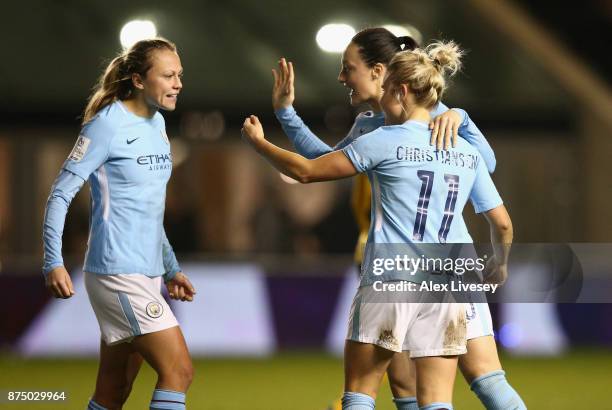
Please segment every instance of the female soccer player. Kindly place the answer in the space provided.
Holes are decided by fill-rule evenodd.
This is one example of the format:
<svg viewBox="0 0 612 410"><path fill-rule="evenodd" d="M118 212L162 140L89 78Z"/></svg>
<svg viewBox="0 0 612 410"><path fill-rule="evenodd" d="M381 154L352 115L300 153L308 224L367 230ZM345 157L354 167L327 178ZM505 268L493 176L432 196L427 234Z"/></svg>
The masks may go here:
<svg viewBox="0 0 612 410"><path fill-rule="evenodd" d="M272 101L275 113L285 132L300 154L311 159L343 148L364 134L384 125L384 114L381 109L380 100L382 95L381 82L388 65L397 51L415 49L416 43L411 37L397 37L384 28L367 28L355 35L343 53L342 66L338 80L350 90L350 99L353 107L366 103L373 109L358 115L348 135L333 148L321 141L302 121L293 107L295 97L293 63L280 59L278 72L273 69L274 81ZM487 304L470 304L467 314L468 324L468 354L460 356L459 365L465 378L487 409L496 410L525 407L517 393L507 381L499 360L494 339L491 316ZM431 143L439 148L449 148L451 135L455 144L458 134L477 149L482 156L490 173L494 171L496 163L493 151L480 131L464 111L456 108L449 110L441 101L430 113L434 119L430 125L432 129ZM401 410L416 409L414 372L407 355L395 355L388 370L389 380L397 408ZM352 206L361 231L354 255L356 262L361 265L369 224L371 191L366 174L356 175L353 191Z"/></svg>
<svg viewBox="0 0 612 410"><path fill-rule="evenodd" d="M485 212L491 227L495 253L491 267L497 276L502 276L506 268L507 247L500 245L512 243L512 231L509 217L476 149L462 140L446 155L439 154L429 147L430 110L438 103L445 88L444 72L456 72L459 65L460 52L453 43L436 43L424 50L417 49L398 53L389 64L383 85L384 90L380 103L387 125L357 139L342 149L311 160L279 148L265 140L263 129L256 116L251 116L244 121L243 135L255 149L283 173L304 183L343 178L365 171L374 189L373 214L368 243L408 243L412 241L440 242L440 232L444 232L444 241L460 243L471 242L460 213L469 197L477 212ZM342 408L352 410L373 408L378 385L394 354L407 344L416 363L418 401L421 409L452 409L451 401L457 355L465 353L465 311L453 309L450 304L421 304L361 303L363 289L368 287L363 285L355 296L345 351L345 391ZM400 155L400 151L414 148L427 155ZM381 317L387 318L386 327L392 322L392 330L382 329ZM472 161L447 161L449 157L459 158L471 157ZM447 199L449 189L453 196L451 210ZM419 236L415 236L414 229L419 220ZM449 341L449 328L454 330ZM444 223L445 230L437 230ZM428 213L426 221L421 217Z"/></svg>
<svg viewBox="0 0 612 410"><path fill-rule="evenodd" d="M126 401L144 358L156 372L158 378L149 409L185 409L185 395L193 376L192 364L184 338L175 317L161 294L162 275L171 298L191 302L196 292L186 275L182 273L163 228L166 186L172 172L172 158L164 120L159 110L174 110L182 85L182 66L174 44L164 39L157 38L138 42L111 62L100 79L85 109L82 128L76 143L54 183L46 208L43 231L45 253L43 270L48 287L56 298L70 298L74 293L71 279L63 264L61 245L65 217L70 203L85 181L89 181L91 192L91 211L89 241L83 268L86 288L101 330L100 361L95 391L87 409L120 409Z"/></svg>

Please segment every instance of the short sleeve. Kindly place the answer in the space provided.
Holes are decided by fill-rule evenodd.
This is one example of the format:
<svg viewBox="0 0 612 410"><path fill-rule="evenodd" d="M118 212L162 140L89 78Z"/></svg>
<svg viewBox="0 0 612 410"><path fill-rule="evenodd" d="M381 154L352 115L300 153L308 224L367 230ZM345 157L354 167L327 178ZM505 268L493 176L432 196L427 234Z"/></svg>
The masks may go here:
<svg viewBox="0 0 612 410"><path fill-rule="evenodd" d="M110 146L115 132L115 128L109 120L105 117L98 116L84 125L76 142L70 154L64 163L62 168L71 172L86 180L89 178L89 175L99 168L107 159L110 151Z"/></svg>
<svg viewBox="0 0 612 410"><path fill-rule="evenodd" d="M500 206L503 202L498 192L484 163L483 159L479 155L479 159L476 171L476 177L470 194L470 198L476 213L480 213L485 212Z"/></svg>
<svg viewBox="0 0 612 410"><path fill-rule="evenodd" d="M357 171L362 172L375 168L379 164L387 158L387 154L389 149L389 145L384 136L384 131L378 129L357 139L347 146L341 149L352 163Z"/></svg>

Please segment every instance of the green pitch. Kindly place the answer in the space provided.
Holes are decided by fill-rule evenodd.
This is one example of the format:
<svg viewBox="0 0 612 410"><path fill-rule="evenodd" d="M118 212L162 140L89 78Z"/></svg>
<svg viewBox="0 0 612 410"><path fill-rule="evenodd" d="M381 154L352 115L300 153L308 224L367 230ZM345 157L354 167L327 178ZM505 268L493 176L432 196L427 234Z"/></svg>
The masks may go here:
<svg viewBox="0 0 612 410"><path fill-rule="evenodd" d="M319 353L286 353L263 359L201 359L195 361L196 376L188 396L188 408L194 410L236 410L245 408L255 410L322 410L339 395L342 389L342 361ZM503 357L503 361L511 383L517 389L531 409L605 408L608 404L612 383L612 351L600 350L578 350L556 359ZM5 355L0 360L0 390L4 396L9 390L50 391L66 391L68 398L67 403L8 404L3 396L0 402L0 409L33 410L42 409L51 410L76 409L83 410L94 386L97 364L92 360L27 360ZM125 409L146 409L155 381L154 371L144 365ZM454 405L456 409L478 409L482 408L460 376L456 384ZM378 410L394 410L388 387L383 384L377 403Z"/></svg>

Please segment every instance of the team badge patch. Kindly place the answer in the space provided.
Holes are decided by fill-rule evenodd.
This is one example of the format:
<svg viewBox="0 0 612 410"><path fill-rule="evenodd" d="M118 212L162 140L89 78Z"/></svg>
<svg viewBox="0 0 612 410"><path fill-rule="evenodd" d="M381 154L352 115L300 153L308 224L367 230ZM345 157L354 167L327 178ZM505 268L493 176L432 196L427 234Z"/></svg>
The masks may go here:
<svg viewBox="0 0 612 410"><path fill-rule="evenodd" d="M149 317L154 318L159 318L163 313L163 306L158 302L151 302L147 304L146 308L146 312Z"/></svg>
<svg viewBox="0 0 612 410"><path fill-rule="evenodd" d="M90 139L84 136L80 135L77 140L68 158L68 159L76 162L80 162L83 158L86 153L88 148L91 141Z"/></svg>
<svg viewBox="0 0 612 410"><path fill-rule="evenodd" d="M162 136L162 137L166 143L167 144L169 144L169 140L165 130L161 130L160 132Z"/></svg>

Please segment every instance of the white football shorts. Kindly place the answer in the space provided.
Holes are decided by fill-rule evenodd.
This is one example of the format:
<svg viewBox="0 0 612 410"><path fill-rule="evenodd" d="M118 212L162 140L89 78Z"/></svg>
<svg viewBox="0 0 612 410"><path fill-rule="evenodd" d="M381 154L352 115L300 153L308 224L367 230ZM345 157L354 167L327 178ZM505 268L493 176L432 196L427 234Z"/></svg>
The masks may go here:
<svg viewBox="0 0 612 410"><path fill-rule="evenodd" d="M142 274L121 274L109 275L90 273L86 272L84 275L86 288L90 302L98 321L101 333L102 340L108 345L126 342L131 342L134 337L145 334L164 330L178 325L176 318L161 293L162 277L152 278Z"/></svg>
<svg viewBox="0 0 612 410"><path fill-rule="evenodd" d="M466 335L467 331L465 303L430 303L364 302L364 300L375 300L367 297L367 292L373 292L372 287L360 287L353 301L350 312L347 339L363 343L374 344L388 350L398 352L409 350L412 358L435 356L447 356L458 355L466 353Z"/></svg>

